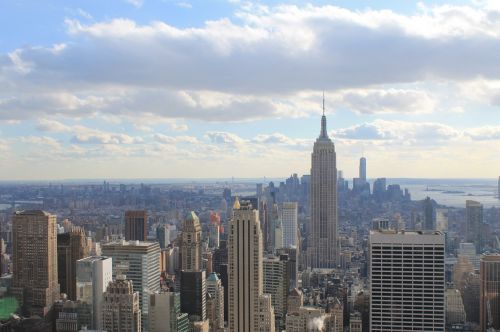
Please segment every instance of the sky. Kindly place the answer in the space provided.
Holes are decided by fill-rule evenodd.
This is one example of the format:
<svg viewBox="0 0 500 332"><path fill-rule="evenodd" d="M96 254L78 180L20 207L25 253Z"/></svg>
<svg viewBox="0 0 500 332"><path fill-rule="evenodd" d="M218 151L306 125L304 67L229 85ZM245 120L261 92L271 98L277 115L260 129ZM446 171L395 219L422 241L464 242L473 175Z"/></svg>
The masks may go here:
<svg viewBox="0 0 500 332"><path fill-rule="evenodd" d="M348 177L357 176L359 157L367 157L368 177L445 178L492 178L500 176L500 2L495 0L445 1L384 1L350 0L339 1L147 0L79 0L69 1L0 0L0 180L112 179L117 178L240 178L285 177L293 173L306 174L310 171L312 145L319 134L323 91L329 134L336 144L337 166Z"/></svg>

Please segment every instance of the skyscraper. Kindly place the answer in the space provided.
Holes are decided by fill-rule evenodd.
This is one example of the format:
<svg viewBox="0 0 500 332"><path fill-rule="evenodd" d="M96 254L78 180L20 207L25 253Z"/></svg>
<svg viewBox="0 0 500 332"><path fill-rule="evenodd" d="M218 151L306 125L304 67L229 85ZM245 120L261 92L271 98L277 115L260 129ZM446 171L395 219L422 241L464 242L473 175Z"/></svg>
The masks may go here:
<svg viewBox="0 0 500 332"><path fill-rule="evenodd" d="M500 254L488 254L481 257L480 280L480 319L481 331L486 331L492 327L495 331L500 330Z"/></svg>
<svg viewBox="0 0 500 332"><path fill-rule="evenodd" d="M68 299L75 301L77 297L76 290L76 275L77 273L76 268L77 260L87 257L89 255L90 249L87 244L87 240L84 230L80 227L73 226L69 232L57 235L58 276L60 287L60 292L67 294Z"/></svg>
<svg viewBox="0 0 500 332"><path fill-rule="evenodd" d="M213 331L223 331L224 327L224 289L221 281L218 277L216 273L211 273L206 281L207 287L207 293L210 294L210 312L212 313L212 317L208 317Z"/></svg>
<svg viewBox="0 0 500 332"><path fill-rule="evenodd" d="M296 248L298 241L298 227L297 218L298 204L295 202L283 202L282 215L283 239L283 247L289 248L293 247Z"/></svg>
<svg viewBox="0 0 500 332"><path fill-rule="evenodd" d="M206 295L207 291L206 284L206 271L183 271L181 273L180 291L181 295L181 311L187 313L189 316L190 321L206 321Z"/></svg>
<svg viewBox="0 0 500 332"><path fill-rule="evenodd" d="M141 210L136 211L125 211L125 240L132 240L147 241L148 229L148 224L147 211Z"/></svg>
<svg viewBox="0 0 500 332"><path fill-rule="evenodd" d="M440 232L434 231L418 232L381 229L370 232L370 260L369 280L371 289L370 308L370 331L375 332L394 331L392 332L417 331L428 332L445 330L445 294L444 235Z"/></svg>
<svg viewBox="0 0 500 332"><path fill-rule="evenodd" d="M40 210L25 211L17 212L12 217L13 259L13 275L11 291L24 311L30 314L35 314L43 317L49 312L53 304L59 297L59 286L57 278L57 239L56 216Z"/></svg>
<svg viewBox="0 0 500 332"><path fill-rule="evenodd" d="M365 157L361 157L360 159L359 168L359 179L364 183L366 183L366 159Z"/></svg>
<svg viewBox="0 0 500 332"><path fill-rule="evenodd" d="M156 229L156 237L160 245L160 249L165 249L170 243L170 230L169 225L159 225Z"/></svg>
<svg viewBox="0 0 500 332"><path fill-rule="evenodd" d="M262 234L257 210L253 209L249 202L240 202L236 200L233 207L233 217L230 222L229 229L228 249L229 291L229 330L241 332L262 331L274 331L274 311L271 304L271 297L263 295L263 251Z"/></svg>
<svg viewBox="0 0 500 332"><path fill-rule="evenodd" d="M326 117L324 114L324 100L323 102L323 114L321 122L321 133L314 144L312 156L311 175L311 191L310 195L311 213L310 231L308 241L308 258L307 266L313 268L331 268L335 267L337 262L338 248L337 229L338 225L337 208L337 178L336 155L334 143L328 136L326 122Z"/></svg>
<svg viewBox="0 0 500 332"><path fill-rule="evenodd" d="M433 203L430 197L425 197L427 198L423 201L424 219L423 229L426 230L434 230L435 228L435 215Z"/></svg>
<svg viewBox="0 0 500 332"><path fill-rule="evenodd" d="M122 275L117 275L116 281L110 282L104 295L102 314L103 320L103 329L109 332L141 332L141 312L139 302L139 293L133 290L133 282L126 279L126 276Z"/></svg>
<svg viewBox="0 0 500 332"><path fill-rule="evenodd" d="M188 316L186 313L182 313L180 307L180 293L171 292L154 293L150 295L150 325L149 323L150 332L190 332Z"/></svg>
<svg viewBox="0 0 500 332"><path fill-rule="evenodd" d="M184 271L199 271L201 268L201 227L199 219L195 213L191 210L186 216L182 224L179 247L180 247L181 263L181 269Z"/></svg>
<svg viewBox="0 0 500 332"><path fill-rule="evenodd" d="M497 192L498 196L497 196L499 200L500 198L500 177L499 175L498 182Z"/></svg>
<svg viewBox="0 0 500 332"><path fill-rule="evenodd" d="M82 325L86 325L88 329L102 330L102 309L104 298L104 293L108 285L112 280L112 259L105 257L88 257L76 261L76 292L80 307L79 318ZM84 315L86 319L81 319Z"/></svg>
<svg viewBox="0 0 500 332"><path fill-rule="evenodd" d="M480 254L482 250L482 242L483 220L483 205L477 201L467 200L466 203L466 221L467 231L466 238L467 242L474 243L476 249L476 253Z"/></svg>
<svg viewBox="0 0 500 332"><path fill-rule="evenodd" d="M134 292L139 292L139 302L142 313L142 326L143 330L148 331L149 295L160 290L160 248L158 242L126 241L121 241L113 242L103 245L102 250L103 256L111 257L113 264L113 276L126 275L133 283L133 288Z"/></svg>
<svg viewBox="0 0 500 332"><path fill-rule="evenodd" d="M290 279L289 274L290 270L288 264L288 255L283 255L280 257L267 257L263 260L264 288L264 292L271 295L273 305L275 314L276 325L281 331L285 326L285 317L287 309L287 301L289 290L289 283Z"/></svg>

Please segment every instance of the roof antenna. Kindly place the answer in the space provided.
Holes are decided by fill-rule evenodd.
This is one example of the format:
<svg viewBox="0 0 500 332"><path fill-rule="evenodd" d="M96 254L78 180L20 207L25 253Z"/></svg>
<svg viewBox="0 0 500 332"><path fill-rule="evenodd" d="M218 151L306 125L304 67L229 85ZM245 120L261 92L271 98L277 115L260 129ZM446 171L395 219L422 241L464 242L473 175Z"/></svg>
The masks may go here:
<svg viewBox="0 0 500 332"><path fill-rule="evenodd" d="M325 114L325 102L324 89L323 92L323 117Z"/></svg>

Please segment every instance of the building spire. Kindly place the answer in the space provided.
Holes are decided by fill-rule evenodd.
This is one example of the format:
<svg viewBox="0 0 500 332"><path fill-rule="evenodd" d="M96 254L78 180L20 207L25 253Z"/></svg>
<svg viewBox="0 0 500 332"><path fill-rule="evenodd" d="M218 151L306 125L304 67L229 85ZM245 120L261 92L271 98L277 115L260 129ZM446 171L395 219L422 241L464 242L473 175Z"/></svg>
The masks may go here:
<svg viewBox="0 0 500 332"><path fill-rule="evenodd" d="M324 89L323 92L323 117L325 114L325 102Z"/></svg>
<svg viewBox="0 0 500 332"><path fill-rule="evenodd" d="M321 131L320 138L323 138L328 139L327 129L326 124L325 107L325 103L324 92L323 90L323 113L321 121Z"/></svg>

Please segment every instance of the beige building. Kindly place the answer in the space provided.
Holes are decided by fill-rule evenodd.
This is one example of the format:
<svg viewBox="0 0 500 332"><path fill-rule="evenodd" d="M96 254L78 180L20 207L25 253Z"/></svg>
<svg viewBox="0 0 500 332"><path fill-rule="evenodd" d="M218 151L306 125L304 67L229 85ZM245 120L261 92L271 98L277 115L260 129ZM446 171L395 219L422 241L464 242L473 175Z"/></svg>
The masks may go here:
<svg viewBox="0 0 500 332"><path fill-rule="evenodd" d="M324 309L313 307L300 307L298 311L292 313L286 314L286 332L321 332L326 330L328 317L324 310Z"/></svg>
<svg viewBox="0 0 500 332"><path fill-rule="evenodd" d="M456 324L462 324L466 322L466 315L461 294L459 290L453 288L449 288L446 292L446 321L447 325Z"/></svg>
<svg viewBox="0 0 500 332"><path fill-rule="evenodd" d="M350 314L349 332L362 332L362 318L360 313L358 312L354 312Z"/></svg>
<svg viewBox="0 0 500 332"><path fill-rule="evenodd" d="M298 206L297 202L284 202L282 209L282 217L283 239L283 247L290 248L297 248L298 244Z"/></svg>
<svg viewBox="0 0 500 332"><path fill-rule="evenodd" d="M40 210L15 212L12 219L13 263L13 275L11 291L18 301L21 307L30 314L35 314L43 317L49 312L53 304L59 297L59 286L57 276L57 239L56 216Z"/></svg>
<svg viewBox="0 0 500 332"><path fill-rule="evenodd" d="M326 124L326 118L324 113L321 120L321 133L314 144L313 151L311 158L311 190L310 194L311 214L311 218L307 252L307 266L313 268L335 268L337 263L338 248L337 229L338 225L337 206L337 178L336 155L334 143L328 136Z"/></svg>
<svg viewBox="0 0 500 332"><path fill-rule="evenodd" d="M201 271L201 240L202 232L200 222L198 216L192 211L187 215L182 223L182 231L180 237L180 243L179 243L181 259L181 264L180 268L184 271Z"/></svg>
<svg viewBox="0 0 500 332"><path fill-rule="evenodd" d="M480 319L481 331L485 331L490 328L496 330L500 330L500 254L488 254L481 257L480 280Z"/></svg>
<svg viewBox="0 0 500 332"><path fill-rule="evenodd" d="M299 310L303 305L304 299L303 301L303 296L302 292L298 289L294 288L290 293L287 300L287 312L288 314L298 312Z"/></svg>
<svg viewBox="0 0 500 332"><path fill-rule="evenodd" d="M456 288L462 292L464 288L465 276L469 273L474 273L474 267L467 256L462 255L458 255L458 260L454 267L453 272L453 282Z"/></svg>
<svg viewBox="0 0 500 332"><path fill-rule="evenodd" d="M241 332L274 331L274 311L271 304L271 297L263 295L263 246L258 211L253 208L250 202L240 202L236 199L233 209L233 216L229 226L228 250L229 316L229 330Z"/></svg>
<svg viewBox="0 0 500 332"><path fill-rule="evenodd" d="M141 332L141 312L139 304L139 293L133 291L133 285L131 280L127 280L124 275L118 275L115 282L110 282L104 295L104 299L102 313L103 329L108 332Z"/></svg>

